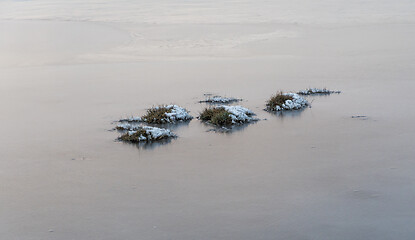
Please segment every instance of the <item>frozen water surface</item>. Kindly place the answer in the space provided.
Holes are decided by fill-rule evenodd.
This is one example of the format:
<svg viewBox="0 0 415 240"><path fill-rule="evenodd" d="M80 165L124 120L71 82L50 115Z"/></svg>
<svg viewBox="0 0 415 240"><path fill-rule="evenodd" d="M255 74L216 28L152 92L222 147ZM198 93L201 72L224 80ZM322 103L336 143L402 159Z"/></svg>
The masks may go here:
<svg viewBox="0 0 415 240"><path fill-rule="evenodd" d="M0 238L7 240L64 240L77 239L100 240L172 239L191 240L231 239L246 240L304 239L369 240L413 240L415 236L414 183L415 112L401 103L414 103L415 75L415 1L409 0L298 0L160 1L142 1L52 0L18 1L0 0L0 170ZM206 91L244 98L243 106L254 111L259 119L267 119L229 134L206 133L211 127L198 121L176 124L170 129L180 137L169 143L143 148L114 141L113 121L145 111L146 107L171 102L197 115L206 105L197 102ZM343 92L335 96L308 98L312 107L302 111L283 111L277 115L262 110L268 97L280 90L297 91L311 86L324 87Z"/></svg>

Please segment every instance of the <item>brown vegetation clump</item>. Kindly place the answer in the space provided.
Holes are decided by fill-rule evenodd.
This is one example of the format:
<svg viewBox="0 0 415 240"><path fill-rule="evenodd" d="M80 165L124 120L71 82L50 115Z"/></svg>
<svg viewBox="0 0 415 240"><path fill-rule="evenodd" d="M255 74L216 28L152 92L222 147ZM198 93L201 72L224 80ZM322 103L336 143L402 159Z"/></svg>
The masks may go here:
<svg viewBox="0 0 415 240"><path fill-rule="evenodd" d="M278 93L270 98L267 102L266 105L266 109L268 110L272 110L276 108L277 106L281 107L287 100L293 100L293 97L288 95L285 95L281 92Z"/></svg>
<svg viewBox="0 0 415 240"><path fill-rule="evenodd" d="M138 142L149 141L149 138L150 134L148 134L146 130L142 129L140 129L135 132L131 134L127 132L119 137L119 140L127 142L138 143Z"/></svg>
<svg viewBox="0 0 415 240"><path fill-rule="evenodd" d="M147 113L141 118L146 122L152 124L161 124L166 123L166 113L170 113L172 111L171 107L170 109L165 106L160 106L158 107L152 108L147 110Z"/></svg>
<svg viewBox="0 0 415 240"><path fill-rule="evenodd" d="M205 108L198 118L202 120L213 124L219 126L223 126L230 125L232 124L232 120L231 115L228 111L223 108Z"/></svg>

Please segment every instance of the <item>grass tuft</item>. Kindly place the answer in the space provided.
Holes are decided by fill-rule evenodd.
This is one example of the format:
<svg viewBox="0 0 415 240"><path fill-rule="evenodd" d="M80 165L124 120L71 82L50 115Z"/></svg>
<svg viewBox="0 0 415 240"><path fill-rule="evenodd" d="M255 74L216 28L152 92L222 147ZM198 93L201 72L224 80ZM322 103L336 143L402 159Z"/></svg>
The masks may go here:
<svg viewBox="0 0 415 240"><path fill-rule="evenodd" d="M276 106L280 106L280 107L288 100L293 100L293 97L291 96L285 95L281 92L280 92L276 94L269 99L266 104L266 108L269 110L271 110L275 109Z"/></svg>
<svg viewBox="0 0 415 240"><path fill-rule="evenodd" d="M130 130L125 128L126 127L121 126L117 126L116 125L115 130L121 131Z"/></svg>
<svg viewBox="0 0 415 240"><path fill-rule="evenodd" d="M159 106L159 107L148 109L147 112L142 118L145 122L152 124L161 124L166 123L166 113L169 113L173 110L171 109L166 108L166 106Z"/></svg>
<svg viewBox="0 0 415 240"><path fill-rule="evenodd" d="M119 137L120 140L122 141L135 143L142 142L142 137L145 137L148 142L149 136L149 134L143 129L139 129L134 133L132 134L126 133Z"/></svg>
<svg viewBox="0 0 415 240"><path fill-rule="evenodd" d="M213 116L212 116L211 120L210 120L212 124L216 125L221 126L231 125L232 123L232 119L230 115L230 113L225 110L225 111L218 113Z"/></svg>
<svg viewBox="0 0 415 240"><path fill-rule="evenodd" d="M231 125L232 121L231 114L223 108L205 108L198 118L202 120L213 124L218 126L222 126Z"/></svg>

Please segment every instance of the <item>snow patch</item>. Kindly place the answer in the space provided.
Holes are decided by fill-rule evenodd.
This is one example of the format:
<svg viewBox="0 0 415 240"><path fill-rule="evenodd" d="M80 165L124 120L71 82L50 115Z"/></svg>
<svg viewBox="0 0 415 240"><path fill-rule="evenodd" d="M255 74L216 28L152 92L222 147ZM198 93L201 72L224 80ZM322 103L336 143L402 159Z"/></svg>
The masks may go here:
<svg viewBox="0 0 415 240"><path fill-rule="evenodd" d="M243 99L239 99L231 97L211 96L213 97L209 97L205 100L199 102L202 103L220 103L224 104L236 102L240 101Z"/></svg>
<svg viewBox="0 0 415 240"><path fill-rule="evenodd" d="M125 118L118 120L121 122L141 122L142 120L142 118L140 117L128 117L130 118Z"/></svg>
<svg viewBox="0 0 415 240"><path fill-rule="evenodd" d="M142 126L136 124L132 124L127 122L128 123L122 122L124 123L117 124L116 129L119 130L124 130L133 131L138 130L142 128Z"/></svg>
<svg viewBox="0 0 415 240"><path fill-rule="evenodd" d="M126 133L128 136L132 136L136 134L138 135L131 139L127 141L136 142L147 142L156 141L168 138L172 138L177 137L177 135L167 129L155 127L147 126L142 126L132 125L128 123L124 124L120 124L116 127L119 129L123 129L129 131ZM123 140L121 135L120 139Z"/></svg>
<svg viewBox="0 0 415 240"><path fill-rule="evenodd" d="M166 121L169 123L173 123L179 121L188 121L194 118L188 113L188 111L184 108L180 107L176 105L169 105L164 108L171 109L171 112L165 114L166 116Z"/></svg>
<svg viewBox="0 0 415 240"><path fill-rule="evenodd" d="M142 129L146 131L147 134L149 134L149 140L156 139L157 139L164 136L167 137L175 137L177 136L168 129L154 127L148 126L143 126Z"/></svg>
<svg viewBox="0 0 415 240"><path fill-rule="evenodd" d="M325 88L321 89L317 88L311 88L303 90L302 90L298 92L298 94L303 95L309 95L322 94L326 95L336 93L341 93L341 91L335 91L329 90Z"/></svg>
<svg viewBox="0 0 415 240"><path fill-rule="evenodd" d="M226 110L226 111L230 113L230 117L232 118L232 123L235 124L246 123L254 121L256 121L259 119L252 117L256 114L250 110L241 106L231 106L222 105L214 107L217 108L222 108Z"/></svg>

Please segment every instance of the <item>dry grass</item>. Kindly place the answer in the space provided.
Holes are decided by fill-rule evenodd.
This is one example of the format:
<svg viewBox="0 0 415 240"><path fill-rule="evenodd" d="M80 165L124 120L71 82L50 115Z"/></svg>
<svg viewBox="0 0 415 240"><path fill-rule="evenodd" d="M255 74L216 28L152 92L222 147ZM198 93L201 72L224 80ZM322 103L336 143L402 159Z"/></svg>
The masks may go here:
<svg viewBox="0 0 415 240"><path fill-rule="evenodd" d="M166 106L159 106L159 107L148 109L147 112L142 118L145 122L152 124L161 124L166 123L166 113L169 113L173 110L171 109L167 109Z"/></svg>
<svg viewBox="0 0 415 240"><path fill-rule="evenodd" d="M136 143L141 142L144 140L140 139L142 136L146 137L147 140L149 135L144 129L140 129L133 134L126 133L119 137L119 140L123 141L128 142Z"/></svg>
<svg viewBox="0 0 415 240"><path fill-rule="evenodd" d="M222 126L231 125L232 123L232 119L229 112L227 111L223 108L205 108L201 114L200 113L199 119L213 124L218 126Z"/></svg>
<svg viewBox="0 0 415 240"><path fill-rule="evenodd" d="M269 99L266 104L266 108L267 110L271 110L275 109L276 106L280 106L280 107L288 100L293 100L293 98L294 97L285 95L281 92L280 92L276 94Z"/></svg>
<svg viewBox="0 0 415 240"><path fill-rule="evenodd" d="M126 128L121 126L117 126L116 125L115 130L122 131L129 130L131 129L126 129Z"/></svg>

